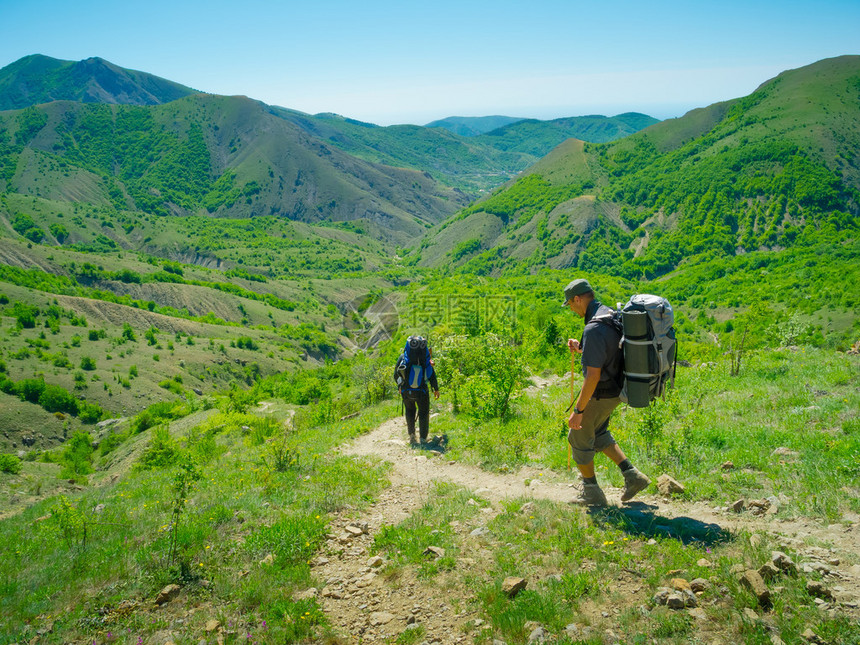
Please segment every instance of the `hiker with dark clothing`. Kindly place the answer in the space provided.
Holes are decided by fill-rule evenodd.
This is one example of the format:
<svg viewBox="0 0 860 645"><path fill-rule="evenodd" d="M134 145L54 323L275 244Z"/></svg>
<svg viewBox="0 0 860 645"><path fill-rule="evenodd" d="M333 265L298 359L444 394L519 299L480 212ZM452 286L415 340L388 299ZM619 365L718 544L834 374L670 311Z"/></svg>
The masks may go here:
<svg viewBox="0 0 860 645"><path fill-rule="evenodd" d="M430 403L428 385L433 389L435 399L439 399L439 387L427 341L422 336L410 336L395 368L395 379L398 385L404 405L407 428L411 445L418 445L415 433L416 415L418 420L420 444L426 444L429 432L429 411Z"/></svg>
<svg viewBox="0 0 860 645"><path fill-rule="evenodd" d="M612 413L621 402L620 395L621 360L620 351L621 334L616 327L604 322L615 312L596 300L592 287L585 278L569 282L564 291L565 300L563 305L584 319L585 325L581 341L569 338L568 345L571 354L580 354L584 381L568 421L568 438L574 458L583 481L583 490L576 503L588 505L607 505L606 495L597 483L593 461L596 452L602 452L621 468L625 483L620 500L626 502L649 485L650 479L632 465L609 431L609 421Z"/></svg>

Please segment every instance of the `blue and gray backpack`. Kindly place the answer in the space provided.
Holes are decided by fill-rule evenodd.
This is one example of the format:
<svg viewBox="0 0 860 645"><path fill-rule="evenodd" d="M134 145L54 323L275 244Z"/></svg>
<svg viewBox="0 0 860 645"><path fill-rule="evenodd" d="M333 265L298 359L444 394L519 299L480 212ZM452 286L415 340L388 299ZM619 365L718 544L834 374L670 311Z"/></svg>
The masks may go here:
<svg viewBox="0 0 860 645"><path fill-rule="evenodd" d="M426 339L420 336L411 336L407 339L404 349L395 366L394 379L401 394L416 394L420 392L427 392L427 381L433 374L434 369L430 357L430 351Z"/></svg>

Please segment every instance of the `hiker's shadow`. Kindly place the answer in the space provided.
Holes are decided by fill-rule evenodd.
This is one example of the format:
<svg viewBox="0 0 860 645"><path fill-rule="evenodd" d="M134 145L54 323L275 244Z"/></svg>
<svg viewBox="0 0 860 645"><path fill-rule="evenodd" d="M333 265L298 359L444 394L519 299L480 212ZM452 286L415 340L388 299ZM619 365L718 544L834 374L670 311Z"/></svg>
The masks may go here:
<svg viewBox="0 0 860 645"><path fill-rule="evenodd" d="M440 436L437 435L421 443L412 444L412 448L419 450L421 450L443 454L447 451L448 441L447 433Z"/></svg>
<svg viewBox="0 0 860 645"><path fill-rule="evenodd" d="M633 502L620 507L589 508L588 513L598 526L617 528L632 536L647 538L669 538L676 539L684 544L695 544L708 547L732 541L734 537L731 532L715 523L708 523L688 517L667 518L656 513L659 507L641 502Z"/></svg>

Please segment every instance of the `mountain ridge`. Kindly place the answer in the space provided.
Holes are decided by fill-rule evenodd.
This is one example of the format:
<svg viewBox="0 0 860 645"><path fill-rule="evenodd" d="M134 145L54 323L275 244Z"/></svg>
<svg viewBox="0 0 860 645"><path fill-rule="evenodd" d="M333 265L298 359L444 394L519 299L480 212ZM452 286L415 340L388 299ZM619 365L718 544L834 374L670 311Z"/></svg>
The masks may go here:
<svg viewBox="0 0 860 645"><path fill-rule="evenodd" d="M126 104L135 105L156 105L166 103L198 92L181 84L144 72L123 68L98 57L94 57L78 61L67 61L36 54L18 60L0 70L0 110L19 109L56 100L71 100L89 103Z"/></svg>
<svg viewBox="0 0 860 645"><path fill-rule="evenodd" d="M810 242L817 236L856 236L860 198L860 119L860 56L842 56L785 72L766 82L748 96L693 110L679 118L660 122L620 140L604 144L580 144L568 140L488 198L473 205L441 225L424 240L419 251L421 263L436 267L450 262L482 272L499 272L509 257L522 269L547 265L623 271L625 275L653 277L672 269L689 256L711 253L739 253L760 248L776 249ZM527 258L522 258L524 244L531 248Z"/></svg>

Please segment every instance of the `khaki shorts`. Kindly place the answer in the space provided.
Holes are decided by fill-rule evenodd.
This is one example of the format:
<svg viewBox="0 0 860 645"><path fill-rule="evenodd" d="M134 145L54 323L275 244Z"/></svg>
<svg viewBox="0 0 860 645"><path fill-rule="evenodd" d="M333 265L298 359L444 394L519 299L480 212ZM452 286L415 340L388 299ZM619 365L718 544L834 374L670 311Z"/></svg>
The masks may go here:
<svg viewBox="0 0 860 645"><path fill-rule="evenodd" d="M600 399L590 399L584 411L580 430L569 429L568 440L571 446L574 459L576 463L582 465L592 463L596 452L601 452L608 447L617 443L608 429L609 421L612 412L621 402L619 397Z"/></svg>

